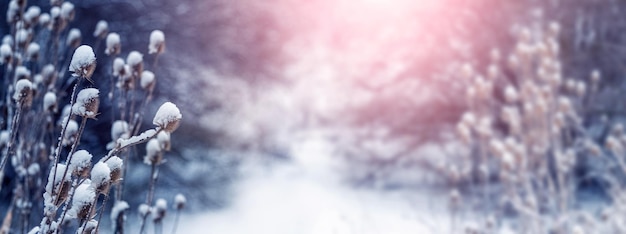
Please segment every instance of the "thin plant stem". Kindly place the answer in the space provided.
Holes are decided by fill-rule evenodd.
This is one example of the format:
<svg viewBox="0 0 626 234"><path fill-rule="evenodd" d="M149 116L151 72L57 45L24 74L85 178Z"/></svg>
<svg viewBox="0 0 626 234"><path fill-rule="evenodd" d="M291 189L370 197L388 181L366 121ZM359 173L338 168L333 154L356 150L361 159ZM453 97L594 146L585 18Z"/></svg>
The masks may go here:
<svg viewBox="0 0 626 234"><path fill-rule="evenodd" d="M63 211L58 223L60 225L62 225L66 215L69 207L68 207L71 203L73 199L73 196L75 192L75 188L76 188L82 184L85 180L86 179L79 180L77 184L76 182L78 181L75 179L73 180L72 181L72 188L69 192L68 195L68 199L65 206L64 205Z"/></svg>
<svg viewBox="0 0 626 234"><path fill-rule="evenodd" d="M153 196L157 179L158 177L158 165L154 163L151 166L151 178L149 186L149 191L147 195L146 202L146 204L150 206L152 204ZM144 232L146 221L147 215L143 217L142 216L142 221L140 231L141 234L145 233Z"/></svg>
<svg viewBox="0 0 626 234"><path fill-rule="evenodd" d="M66 162L66 166L64 171L63 174L62 178L65 178L69 169L69 164L71 161L73 155L79 143L86 124L87 118L83 117L81 121L81 122L76 138L73 143L70 151L67 157ZM60 196L60 192L55 199L55 203L57 202Z"/></svg>
<svg viewBox="0 0 626 234"><path fill-rule="evenodd" d="M177 229L180 217L181 209L177 209L175 216L174 224L173 225L172 234L176 234Z"/></svg>
<svg viewBox="0 0 626 234"><path fill-rule="evenodd" d="M13 123L11 127L11 135L10 140L8 143L6 151L2 160L2 162L0 162L0 173L4 173L4 169L9 157L12 155L13 147L17 134L17 130L19 127L20 119L23 107L23 106L24 105L20 104L13 119Z"/></svg>
<svg viewBox="0 0 626 234"><path fill-rule="evenodd" d="M61 120L65 123L63 123L63 127L61 130L60 136L58 139L57 147L54 154L54 161L53 165L54 169L53 176L53 185L56 184L56 180L57 166L59 160L59 156L60 156L63 139L65 136L66 130L68 126L69 122L73 116L71 110L70 113L66 120ZM72 93L70 99L70 107L73 107L75 100L75 96L77 88L80 84L82 80L83 79L78 79L77 83L74 85ZM60 117L63 118L65 117Z"/></svg>
<svg viewBox="0 0 626 234"><path fill-rule="evenodd" d="M105 194L103 194L104 196L103 202L100 210L97 225L96 223L95 233L98 233L98 231L101 221L102 216L104 215L104 211L106 207L107 202L109 198L109 196Z"/></svg>

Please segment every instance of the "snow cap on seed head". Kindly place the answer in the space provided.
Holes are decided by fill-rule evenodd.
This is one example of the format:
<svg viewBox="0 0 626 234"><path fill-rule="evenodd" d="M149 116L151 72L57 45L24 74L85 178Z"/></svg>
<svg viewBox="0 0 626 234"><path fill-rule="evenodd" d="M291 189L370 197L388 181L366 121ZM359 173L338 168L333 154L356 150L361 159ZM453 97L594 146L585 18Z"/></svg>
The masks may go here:
<svg viewBox="0 0 626 234"><path fill-rule="evenodd" d="M132 76L135 77L139 77L143 71L143 54L142 54L137 51L131 51L128 55L126 60L126 64L131 67Z"/></svg>
<svg viewBox="0 0 626 234"><path fill-rule="evenodd" d="M122 173L123 160L117 156L112 156L112 157L108 159L105 163L106 163L110 170L110 179L111 183L115 183L119 181L121 179Z"/></svg>
<svg viewBox="0 0 626 234"><path fill-rule="evenodd" d="M33 93L34 88L31 82L27 79L21 79L16 82L15 87L15 91L13 97L13 99L17 102L22 104L23 105L28 106L32 103L32 99Z"/></svg>
<svg viewBox="0 0 626 234"><path fill-rule="evenodd" d="M75 28L70 29L70 30L66 39L66 45L73 48L79 46L81 42L81 38L82 36L81 31Z"/></svg>
<svg viewBox="0 0 626 234"><path fill-rule="evenodd" d="M71 214L80 220L83 221L88 219L90 215L89 212L91 209L92 204L93 206L93 201L96 196L95 192L94 187L91 186L91 182L88 180L84 182L77 187L74 193L72 201L72 205L69 212Z"/></svg>
<svg viewBox="0 0 626 234"><path fill-rule="evenodd" d="M107 35L108 31L108 24L106 21L102 20L101 20L97 22L93 35L95 37L101 39L105 37Z"/></svg>
<svg viewBox="0 0 626 234"><path fill-rule="evenodd" d="M57 95L53 92L47 92L45 96L44 94L43 101L43 109L51 112L56 113L57 109Z"/></svg>
<svg viewBox="0 0 626 234"><path fill-rule="evenodd" d="M73 20L75 15L74 4L73 4L70 2L63 2L61 6L61 17L69 21L71 21Z"/></svg>
<svg viewBox="0 0 626 234"><path fill-rule="evenodd" d="M96 192L106 194L108 191L109 186L111 179L110 174L111 176L111 171L109 167L106 163L102 162L97 162L94 166L91 172L91 177L92 185L96 188Z"/></svg>
<svg viewBox="0 0 626 234"><path fill-rule="evenodd" d="M151 32L150 37L149 50L149 54L160 54L164 51L165 47L165 40L164 33L159 30L155 30Z"/></svg>
<svg viewBox="0 0 626 234"><path fill-rule="evenodd" d="M88 80L92 83L91 76L92 76L96 66L96 59L95 54L91 46L86 45L82 45L76 49L74 53L69 67L69 71L71 71L73 76L78 77L86 78Z"/></svg>
<svg viewBox="0 0 626 234"><path fill-rule="evenodd" d="M91 168L91 160L93 156L87 151L85 150L78 150L73 154L68 168L71 173L80 177L85 178L89 175L89 171Z"/></svg>
<svg viewBox="0 0 626 234"><path fill-rule="evenodd" d="M157 200L154 207L153 208L153 214L152 212L153 220L156 224L157 223L161 222L165 216L167 209L167 201L164 199L157 199Z"/></svg>
<svg viewBox="0 0 626 234"><path fill-rule="evenodd" d="M72 114L81 116L85 118L94 118L98 114L99 102L99 90L95 88L88 88L81 90L78 94L76 98L76 103L72 107Z"/></svg>
<svg viewBox="0 0 626 234"><path fill-rule="evenodd" d="M176 130L178 127L182 118L180 111L176 105L170 102L165 102L167 103L162 104L155 115L153 120L153 124L157 125L165 131L170 133Z"/></svg>
<svg viewBox="0 0 626 234"><path fill-rule="evenodd" d="M118 55L121 51L121 47L120 38L119 34L112 32L113 33L109 33L106 39L106 45L105 54L111 56Z"/></svg>
<svg viewBox="0 0 626 234"><path fill-rule="evenodd" d="M39 56L40 49L40 45L38 43L32 42L28 45L26 55L27 53L27 58L32 61L34 61L38 60Z"/></svg>
<svg viewBox="0 0 626 234"><path fill-rule="evenodd" d="M182 193L181 195L180 193L176 195L174 201L174 208L178 210L183 209L186 204L186 198Z"/></svg>
<svg viewBox="0 0 626 234"><path fill-rule="evenodd" d="M11 63L13 56L13 52L11 47L10 44L6 43L3 43L0 47L0 64L11 64Z"/></svg>
<svg viewBox="0 0 626 234"><path fill-rule="evenodd" d="M153 72L146 70L144 70L141 75L140 82L141 87L146 90L150 92L154 89L155 83L155 76Z"/></svg>
<svg viewBox="0 0 626 234"><path fill-rule="evenodd" d="M144 163L150 165L158 165L162 163L163 161L163 156L162 149L157 139L150 139L146 145L146 154L144 157Z"/></svg>

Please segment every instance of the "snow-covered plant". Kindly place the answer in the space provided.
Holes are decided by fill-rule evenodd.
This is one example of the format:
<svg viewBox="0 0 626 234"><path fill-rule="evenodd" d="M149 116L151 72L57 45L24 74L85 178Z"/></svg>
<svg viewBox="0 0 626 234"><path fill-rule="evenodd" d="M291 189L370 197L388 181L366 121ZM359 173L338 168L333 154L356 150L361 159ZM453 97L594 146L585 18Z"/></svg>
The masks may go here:
<svg viewBox="0 0 626 234"><path fill-rule="evenodd" d="M76 103L72 107L72 115L76 115L85 118L90 118L94 119L98 113L99 105L99 90L94 88L88 88L81 90L78 94L76 98Z"/></svg>
<svg viewBox="0 0 626 234"><path fill-rule="evenodd" d="M157 200L154 207L151 209L153 210L152 213L153 222L156 224L161 223L166 214L167 208L167 201L164 199L157 199Z"/></svg>
<svg viewBox="0 0 626 234"><path fill-rule="evenodd" d="M169 133L175 131L178 127L182 118L182 115L176 105L170 102L167 102L161 105L153 119L153 124L159 127L165 131Z"/></svg>
<svg viewBox="0 0 626 234"><path fill-rule="evenodd" d="M468 170L453 178L475 178L477 183L473 185L482 201L485 214L492 215L507 207L512 207L522 221L529 224L519 230L523 232L546 233L553 228L558 232L569 232L561 226L553 227L546 223L573 223L568 214L574 203L576 187L574 180L574 169L580 159L592 152L597 155L603 153L585 131L581 112L586 108L584 100L595 92L600 78L599 72L593 71L590 80L563 77L559 41L560 25L556 21L533 28L516 27L514 31L517 41L507 59L503 60L498 56L491 56L484 75L472 64L466 64L460 67L460 78L466 89L467 110L461 114L456 127L459 138L465 145L465 153L458 162L452 164L456 167L469 166ZM623 149L618 140L608 137L607 147L622 155ZM495 189L491 184L496 179L502 186ZM544 217L557 217L547 222ZM496 198L502 201L494 203ZM449 173L453 170L443 169Z"/></svg>
<svg viewBox="0 0 626 234"><path fill-rule="evenodd" d="M87 178L89 174L90 168L91 170L92 158L93 157L88 151L84 150L80 150L76 152L75 152L69 165L69 169L68 169L72 174L81 178Z"/></svg>
<svg viewBox="0 0 626 234"><path fill-rule="evenodd" d="M0 180L4 181L5 172L11 167L11 188L0 188L12 190L10 202L0 233L41 233L49 234L66 232L87 233L99 233L100 218L108 211L107 200L113 200L114 207L110 212L114 223L113 232L123 232L125 224L125 214L131 206L124 201L124 174L133 153L129 148L151 141L161 151L170 149L170 133L176 129L182 116L177 107L169 108L170 113L158 112L160 120L156 127L141 132L144 111L151 100L156 84L155 68L144 65L143 55L138 51L129 52L126 61L116 57L121 54L120 34L110 33L108 22L101 20L94 27L93 38L83 34L74 23L78 8L69 1L50 1L51 6L46 13L38 5L27 6L29 2L22 0L9 0L7 4L6 20L12 30L2 37L0 48L0 61L5 89L0 90L0 106L3 110L1 114L0 147L1 155ZM111 112L111 142L107 148L109 152L104 155L93 155L86 150L79 150L88 121L98 121L97 115ZM94 79L102 76L112 76L109 103L120 103L111 108L99 106L102 97ZM148 192L147 207L151 208L156 184L156 167L164 162L161 152L152 165L154 170L148 179L151 184ZM161 54L164 50L164 35L157 30L150 37L150 54ZM106 38L105 54L111 56L109 61L96 61L99 43ZM163 214L167 207L158 202L154 207L164 207L154 214ZM108 69L104 72L96 71L98 62ZM95 47L81 44L95 38ZM35 225L28 222L34 218L42 220ZM56 113L59 105L63 106L61 113Z"/></svg>
<svg viewBox="0 0 626 234"><path fill-rule="evenodd" d="M149 54L155 54L153 53L159 54L163 53L165 49L165 37L163 32L159 30L155 30L151 32L150 37L149 50Z"/></svg>
<svg viewBox="0 0 626 234"><path fill-rule="evenodd" d="M135 77L139 77L141 73L142 75L143 69L143 54L142 54L137 51L131 51L128 55L127 59L126 60L126 64L130 66L132 76Z"/></svg>
<svg viewBox="0 0 626 234"><path fill-rule="evenodd" d="M106 46L105 53L110 56L114 56L119 54L121 51L121 45L120 38L119 34L112 32L113 33L109 33L106 39Z"/></svg>
<svg viewBox="0 0 626 234"><path fill-rule="evenodd" d="M111 181L111 170L109 166L104 162L100 162L96 163L91 172L91 179L93 186L96 190L97 194L104 194L108 193L109 186Z"/></svg>
<svg viewBox="0 0 626 234"><path fill-rule="evenodd" d="M181 211L184 209L187 202L186 198L182 193L181 195L180 193L176 195L174 199L174 204L173 206L176 211L176 213L173 227L172 234L174 234L176 233Z"/></svg>
<svg viewBox="0 0 626 234"><path fill-rule="evenodd" d="M81 35L81 31L75 28L70 29L70 30L66 39L66 44L68 47L75 48L79 46L81 42L82 33Z"/></svg>
<svg viewBox="0 0 626 234"><path fill-rule="evenodd" d="M91 77L96 67L96 58L93 50L91 46L86 45L82 45L75 50L74 54L70 63L69 71L73 73L73 76L78 77L84 78L92 82Z"/></svg>
<svg viewBox="0 0 626 234"><path fill-rule="evenodd" d="M103 20L100 20L96 25L94 32L93 31L93 36L99 39L103 39L107 36L108 30L108 25L107 21Z"/></svg>

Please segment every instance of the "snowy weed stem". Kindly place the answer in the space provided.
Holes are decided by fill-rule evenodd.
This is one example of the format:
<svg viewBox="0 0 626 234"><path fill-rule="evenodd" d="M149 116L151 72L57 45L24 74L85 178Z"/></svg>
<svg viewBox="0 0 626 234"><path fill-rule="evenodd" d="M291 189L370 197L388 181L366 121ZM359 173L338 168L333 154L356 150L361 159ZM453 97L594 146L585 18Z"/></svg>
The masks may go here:
<svg viewBox="0 0 626 234"><path fill-rule="evenodd" d="M60 137L59 135L57 146L53 157L54 159L53 164L54 168L53 183L51 184L55 184L56 182L57 165L58 163L61 151L62 143L69 123L72 118L73 115L71 111L67 117L67 119L62 119L63 124L63 128L61 130ZM70 107L71 107L75 104L75 99L76 91L82 80L83 79L78 79L77 83L74 85L72 93L70 99ZM65 118L63 115L61 118Z"/></svg>

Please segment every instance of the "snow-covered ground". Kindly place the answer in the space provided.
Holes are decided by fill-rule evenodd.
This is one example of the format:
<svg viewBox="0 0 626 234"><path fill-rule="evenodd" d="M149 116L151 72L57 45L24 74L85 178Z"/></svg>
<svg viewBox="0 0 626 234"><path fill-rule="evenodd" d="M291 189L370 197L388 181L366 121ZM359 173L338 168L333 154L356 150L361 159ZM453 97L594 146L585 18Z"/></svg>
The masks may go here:
<svg viewBox="0 0 626 234"><path fill-rule="evenodd" d="M321 167L313 168L297 161L266 168L254 167L249 169L248 178L236 184L236 193L231 206L223 210L185 216L181 220L179 233L210 233L235 234L242 233L301 234L335 233L340 234L364 234L441 233L448 232L450 225L449 216L445 209L447 201L441 193L410 190L388 191L354 188L341 183L333 173Z"/></svg>

